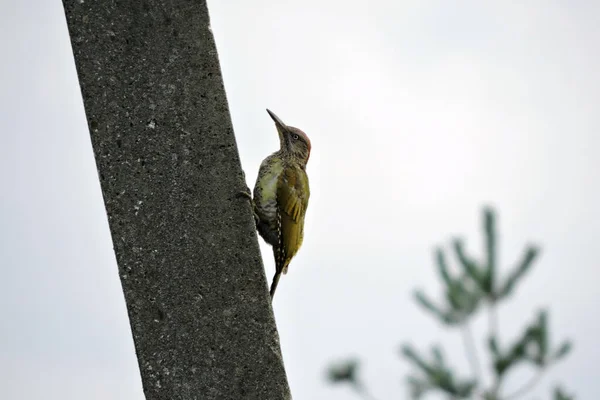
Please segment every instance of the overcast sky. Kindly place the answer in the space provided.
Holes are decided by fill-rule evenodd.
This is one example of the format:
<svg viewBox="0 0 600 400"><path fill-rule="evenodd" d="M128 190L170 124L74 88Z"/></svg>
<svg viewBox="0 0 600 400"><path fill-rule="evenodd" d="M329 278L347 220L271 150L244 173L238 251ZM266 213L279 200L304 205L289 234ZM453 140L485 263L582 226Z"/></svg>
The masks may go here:
<svg viewBox="0 0 600 400"><path fill-rule="evenodd" d="M432 260L432 248L459 234L467 238L470 253L481 255L481 206L491 204L499 211L501 272L506 272L529 242L541 245L544 252L513 298L499 309L500 330L505 343L515 337L540 307L550 307L551 342L572 338L576 345L569 358L550 370L532 394L547 399L554 384L561 383L581 399L600 399L598 369L600 333L597 238L600 234L600 164L596 159L600 145L600 55L600 3L591 1L532 1L519 5L501 1L272 1L212 0L209 6L238 145L249 186L253 186L260 161L279 145L266 106L310 136L313 148L308 168L312 189L303 247L281 281L274 306L289 381L295 399L356 399L348 389L326 385L323 371L329 362L352 354L364 358L363 377L379 400L405 398L402 380L409 369L396 350L406 340L423 349L440 342L454 365L464 372L469 371L458 332L447 331L415 305L410 294L418 286L437 298L441 291ZM70 46L62 5L59 0L12 1L0 1L0 253L1 257L0 302L3 312L0 333L0 398L24 400L144 399ZM506 394L530 379L534 372L524 366L508 376ZM274 269L270 249L261 243L269 279ZM478 339L485 333L485 318L477 318L474 328Z"/></svg>

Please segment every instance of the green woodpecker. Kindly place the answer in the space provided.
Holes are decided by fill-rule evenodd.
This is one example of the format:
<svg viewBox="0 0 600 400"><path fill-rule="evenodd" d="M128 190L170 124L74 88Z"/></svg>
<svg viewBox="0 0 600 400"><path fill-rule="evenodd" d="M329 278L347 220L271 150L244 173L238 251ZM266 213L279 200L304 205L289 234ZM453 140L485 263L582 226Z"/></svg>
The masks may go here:
<svg viewBox="0 0 600 400"><path fill-rule="evenodd" d="M286 274L290 262L300 248L303 241L304 221L310 195L309 182L306 170L306 166L309 159L311 148L311 142L305 133L297 128L285 125L274 113L267 109L268 113L274 121L280 139L280 149L269 156L261 163L253 194L253 201L257 230L261 236L273 249L276 270L270 290L270 297L274 296L281 274Z"/></svg>

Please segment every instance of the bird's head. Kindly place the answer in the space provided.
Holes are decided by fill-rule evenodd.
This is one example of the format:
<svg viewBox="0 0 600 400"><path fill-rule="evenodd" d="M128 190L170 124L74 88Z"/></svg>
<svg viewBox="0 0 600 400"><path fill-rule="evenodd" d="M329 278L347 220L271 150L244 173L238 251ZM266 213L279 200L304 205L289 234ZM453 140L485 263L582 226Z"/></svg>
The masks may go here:
<svg viewBox="0 0 600 400"><path fill-rule="evenodd" d="M285 125L272 111L267 109L267 111L275 123L279 135L281 150L284 154L288 155L299 161L302 165L306 165L310 156L311 146L310 140L304 132L297 128Z"/></svg>

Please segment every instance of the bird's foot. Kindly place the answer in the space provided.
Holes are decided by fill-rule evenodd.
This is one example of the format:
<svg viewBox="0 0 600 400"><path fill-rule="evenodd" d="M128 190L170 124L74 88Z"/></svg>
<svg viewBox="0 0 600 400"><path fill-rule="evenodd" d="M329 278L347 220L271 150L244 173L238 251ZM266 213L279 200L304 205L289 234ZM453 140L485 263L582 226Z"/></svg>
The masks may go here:
<svg viewBox="0 0 600 400"><path fill-rule="evenodd" d="M255 209L255 206L253 198L250 190L247 186L246 189L241 191L236 194L236 197L241 198L246 198L250 200L252 210L255 223L255 225L258 225L259 221L259 217Z"/></svg>
<svg viewBox="0 0 600 400"><path fill-rule="evenodd" d="M243 198L248 198L253 204L253 198L250 190L247 186L246 189L241 191L236 194L236 197L240 198L245 197Z"/></svg>

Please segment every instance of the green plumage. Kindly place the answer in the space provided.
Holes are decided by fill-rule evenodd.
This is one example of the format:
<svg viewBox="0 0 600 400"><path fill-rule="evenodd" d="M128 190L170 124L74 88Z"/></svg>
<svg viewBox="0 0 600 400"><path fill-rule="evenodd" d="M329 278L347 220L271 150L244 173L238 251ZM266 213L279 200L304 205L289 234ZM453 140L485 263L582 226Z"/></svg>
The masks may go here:
<svg viewBox="0 0 600 400"><path fill-rule="evenodd" d="M270 293L273 298L281 273L286 274L291 260L297 253L303 242L304 228L304 221L310 195L309 181L305 169L310 155L311 145L307 136L299 129L285 125L274 114L269 111L276 124L280 139L281 149L262 161L254 190L254 197L253 201L256 214L258 218L257 229L262 238L273 247L276 270Z"/></svg>

